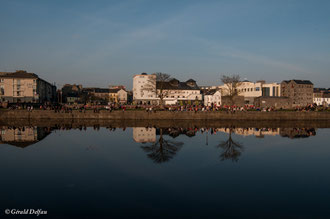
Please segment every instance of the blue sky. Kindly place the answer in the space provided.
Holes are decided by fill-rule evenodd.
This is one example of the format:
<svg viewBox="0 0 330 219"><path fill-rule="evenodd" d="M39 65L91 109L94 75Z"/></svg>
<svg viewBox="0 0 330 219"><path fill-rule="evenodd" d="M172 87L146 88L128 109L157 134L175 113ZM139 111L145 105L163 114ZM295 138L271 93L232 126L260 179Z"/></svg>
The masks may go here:
<svg viewBox="0 0 330 219"><path fill-rule="evenodd" d="M278 82L289 79L309 79L318 87L330 87L330 0L266 0L170 1L143 0L139 1L97 1L82 1L12 0L0 0L0 71L13 71L21 68L36 73L41 77L61 87L64 83L76 83L85 85L106 87L110 84L123 84L130 88L132 87L132 75L144 72L166 72L180 80L195 79L199 85L220 85L220 75L238 74L251 81L262 80Z"/></svg>

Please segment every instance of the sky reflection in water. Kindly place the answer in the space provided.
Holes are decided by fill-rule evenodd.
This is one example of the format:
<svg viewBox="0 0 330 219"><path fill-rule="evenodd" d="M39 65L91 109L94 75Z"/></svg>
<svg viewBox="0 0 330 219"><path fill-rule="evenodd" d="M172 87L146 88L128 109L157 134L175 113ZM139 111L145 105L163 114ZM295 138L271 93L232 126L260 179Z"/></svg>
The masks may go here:
<svg viewBox="0 0 330 219"><path fill-rule="evenodd" d="M31 208L48 210L50 216L79 216L150 217L201 217L214 218L222 216L231 217L326 217L330 215L329 205L330 201L330 175L328 169L330 165L329 129L298 128L255 129L231 128L203 129L180 129L172 128L160 129L140 127L136 128L95 128L63 130L52 128L23 127L19 128L1 127L0 168L2 174L0 205L2 209L11 208L21 209Z"/></svg>

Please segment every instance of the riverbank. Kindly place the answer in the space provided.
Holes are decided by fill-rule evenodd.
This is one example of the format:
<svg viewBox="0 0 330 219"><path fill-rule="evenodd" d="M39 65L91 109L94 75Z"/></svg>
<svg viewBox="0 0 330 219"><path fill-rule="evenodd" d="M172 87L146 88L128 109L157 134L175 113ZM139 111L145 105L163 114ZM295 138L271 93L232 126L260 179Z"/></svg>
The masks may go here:
<svg viewBox="0 0 330 219"><path fill-rule="evenodd" d="M325 111L323 112L316 112L312 111L308 112L294 111L273 111L269 112L251 111L242 112L238 111L234 113L222 111L210 111L206 112L198 111L199 112L186 111L182 112L178 111L170 112L172 111L160 111L148 112L140 110L124 111L119 110L110 112L110 111L103 110L99 112L88 111L84 112L75 111L64 113L66 112L56 113L51 110L35 110L31 112L24 110L2 110L0 113L0 120L4 121L13 120L45 120L49 119L56 120L70 119L81 120L89 119L106 120L151 120L168 120L172 121L179 120L196 120L203 121L201 120L214 121L228 120L235 121L325 121L330 122L330 112Z"/></svg>
<svg viewBox="0 0 330 219"><path fill-rule="evenodd" d="M305 120L294 121L290 120L282 121L273 121L257 120L253 121L249 120L178 120L116 120L94 119L30 119L32 120L24 119L9 119L7 120L0 120L0 126L17 127L31 126L42 127L62 127L70 129L72 128L93 127L114 127L118 128L135 127L146 127L167 128L171 127L178 128L250 128L290 128L330 128L330 122L326 120L311 121Z"/></svg>

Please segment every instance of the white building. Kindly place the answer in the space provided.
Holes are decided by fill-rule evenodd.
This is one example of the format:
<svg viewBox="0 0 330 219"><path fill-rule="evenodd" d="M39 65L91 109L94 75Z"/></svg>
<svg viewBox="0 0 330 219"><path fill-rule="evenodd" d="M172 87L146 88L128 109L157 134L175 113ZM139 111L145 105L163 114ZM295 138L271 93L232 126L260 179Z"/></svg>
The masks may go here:
<svg viewBox="0 0 330 219"><path fill-rule="evenodd" d="M204 91L204 105L207 106L211 106L213 104L215 106L220 106L221 104L221 91L220 89L216 90L217 89L211 89L213 90L208 90Z"/></svg>
<svg viewBox="0 0 330 219"><path fill-rule="evenodd" d="M149 75L146 73L141 73L143 74L135 75L133 77L133 103L140 104L144 103L147 104L156 104L158 101L157 95L156 95L155 91L152 91L144 89L145 87L150 86L156 87L156 75L151 74Z"/></svg>
<svg viewBox="0 0 330 219"><path fill-rule="evenodd" d="M152 104L154 105L159 103L160 99L158 94L162 90L164 97L163 101L168 105L179 104L195 104L196 101L202 101L202 95L200 89L197 85L195 81L191 79L185 82L181 82L176 79L173 79L167 82L156 82L156 75L153 74L149 75L145 73L133 76L133 102L137 104ZM150 90L153 86L156 90Z"/></svg>
<svg viewBox="0 0 330 219"><path fill-rule="evenodd" d="M323 89L314 89L313 98L313 103L317 104L319 106L329 106L330 104L330 92L327 91L329 90Z"/></svg>
<svg viewBox="0 0 330 219"><path fill-rule="evenodd" d="M254 102L254 98L262 96L272 96L277 97L281 96L281 94L280 83L265 83L265 81L263 81L251 82L246 80L241 82L240 83L237 89L239 97L240 96L244 96L245 103L248 104L253 104ZM224 96L228 93L228 88L226 85L222 85L218 87L220 87Z"/></svg>

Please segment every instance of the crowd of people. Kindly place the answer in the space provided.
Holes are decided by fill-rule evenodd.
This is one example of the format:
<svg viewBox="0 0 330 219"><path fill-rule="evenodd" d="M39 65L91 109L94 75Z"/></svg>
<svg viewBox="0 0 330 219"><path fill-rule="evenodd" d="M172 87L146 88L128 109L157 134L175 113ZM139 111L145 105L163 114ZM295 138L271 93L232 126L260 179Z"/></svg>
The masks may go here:
<svg viewBox="0 0 330 219"><path fill-rule="evenodd" d="M196 112L200 112L223 111L229 113L241 112L252 111L260 111L264 112L277 111L289 110L294 111L320 111L329 110L329 107L318 106L315 104L311 104L304 106L295 107L291 109L286 109L271 107L258 107L254 105L248 104L243 106L231 105L224 105L220 106L214 105L209 106L201 105L168 105L162 106L140 105L124 105L120 104L98 105L91 105L85 104L75 105L59 104L45 103L43 104L13 104L9 106L9 110L26 110L30 112L37 110L51 110L57 113L71 113L74 111L78 111L84 113L89 110L93 111L95 113L100 113L100 111L107 111L111 112L115 110L120 110L124 112L127 110L144 110L149 113L150 112L162 111L179 112L185 112L189 111Z"/></svg>

